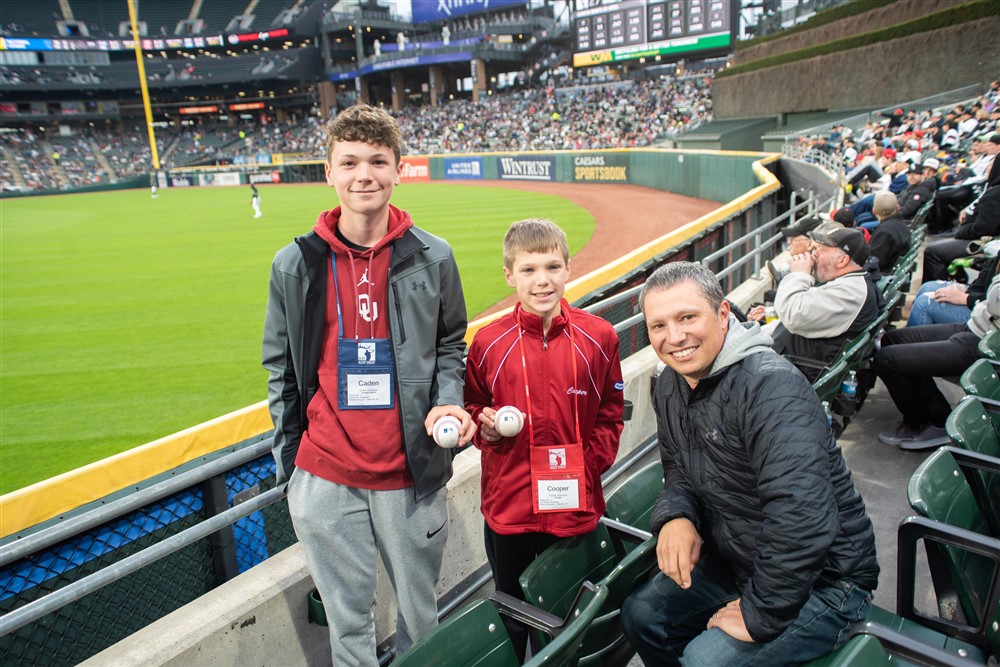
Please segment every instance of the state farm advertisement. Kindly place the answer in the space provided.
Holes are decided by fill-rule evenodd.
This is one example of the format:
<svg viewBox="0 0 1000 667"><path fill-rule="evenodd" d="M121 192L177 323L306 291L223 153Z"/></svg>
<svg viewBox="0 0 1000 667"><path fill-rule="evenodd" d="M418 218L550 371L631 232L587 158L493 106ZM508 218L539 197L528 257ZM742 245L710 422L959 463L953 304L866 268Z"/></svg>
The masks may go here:
<svg viewBox="0 0 1000 667"><path fill-rule="evenodd" d="M401 182L425 182L431 180L430 175L429 159L426 157L405 157L401 159Z"/></svg>

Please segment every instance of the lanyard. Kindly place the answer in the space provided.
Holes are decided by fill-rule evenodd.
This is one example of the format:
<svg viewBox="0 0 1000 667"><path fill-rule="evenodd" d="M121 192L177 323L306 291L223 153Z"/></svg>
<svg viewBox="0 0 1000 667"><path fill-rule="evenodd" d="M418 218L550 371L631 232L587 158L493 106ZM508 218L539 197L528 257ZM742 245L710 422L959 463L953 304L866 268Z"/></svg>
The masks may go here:
<svg viewBox="0 0 1000 667"><path fill-rule="evenodd" d="M527 366L523 343L523 328L520 321L520 311L517 316L518 332L518 342L522 365L522 376L525 389L529 431L529 443L532 448L535 444L531 401L527 370ZM577 378L576 348L572 330L572 324L567 312L565 316L567 322L566 326L571 345L571 361L574 385ZM576 443L582 444L580 432L578 400L579 396L574 386L574 420Z"/></svg>
<svg viewBox="0 0 1000 667"><path fill-rule="evenodd" d="M336 258L336 253L331 250L330 257L335 293L337 308L338 332L338 339L343 339L343 331L342 312L339 297L339 284L337 279ZM357 276L350 256L348 262L351 273L352 283L357 285ZM358 329L358 312L356 304L355 309L355 339L359 340ZM375 336L374 331L375 326L374 317L370 323L370 338L374 339ZM367 295L371 300L371 292L369 288ZM369 268L373 263L369 260ZM372 280L369 275L369 282ZM389 251L391 254L391 247Z"/></svg>

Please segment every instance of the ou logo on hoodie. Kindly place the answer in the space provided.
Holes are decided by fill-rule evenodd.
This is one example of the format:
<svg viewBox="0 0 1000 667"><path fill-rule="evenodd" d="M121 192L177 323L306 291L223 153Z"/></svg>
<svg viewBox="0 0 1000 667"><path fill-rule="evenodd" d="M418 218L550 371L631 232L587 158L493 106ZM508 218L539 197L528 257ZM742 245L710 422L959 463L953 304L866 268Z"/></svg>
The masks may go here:
<svg viewBox="0 0 1000 667"><path fill-rule="evenodd" d="M358 294L358 312L365 321L371 323L378 319L378 306L377 302L371 300L371 297L367 294Z"/></svg>

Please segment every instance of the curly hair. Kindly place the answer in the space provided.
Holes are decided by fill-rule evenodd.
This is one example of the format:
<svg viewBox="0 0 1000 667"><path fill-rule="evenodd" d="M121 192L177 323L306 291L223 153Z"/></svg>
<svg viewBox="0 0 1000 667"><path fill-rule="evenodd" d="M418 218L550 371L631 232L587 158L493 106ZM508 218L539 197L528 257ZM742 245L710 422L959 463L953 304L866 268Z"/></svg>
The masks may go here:
<svg viewBox="0 0 1000 667"><path fill-rule="evenodd" d="M371 145L381 145L391 148L398 164L401 158L401 151L403 143L401 130L397 121L383 109L366 104L357 104L345 109L325 125L324 130L329 158L332 154L336 143L343 141L350 142L361 142Z"/></svg>

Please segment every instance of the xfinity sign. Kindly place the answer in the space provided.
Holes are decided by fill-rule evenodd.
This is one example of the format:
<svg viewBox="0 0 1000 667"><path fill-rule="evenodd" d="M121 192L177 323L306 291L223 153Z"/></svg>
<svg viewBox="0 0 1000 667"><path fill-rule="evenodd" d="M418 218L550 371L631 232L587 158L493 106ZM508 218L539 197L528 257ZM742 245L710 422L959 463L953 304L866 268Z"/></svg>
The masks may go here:
<svg viewBox="0 0 1000 667"><path fill-rule="evenodd" d="M519 5L526 5L528 0L412 0L412 19L414 23L421 23L441 20Z"/></svg>

